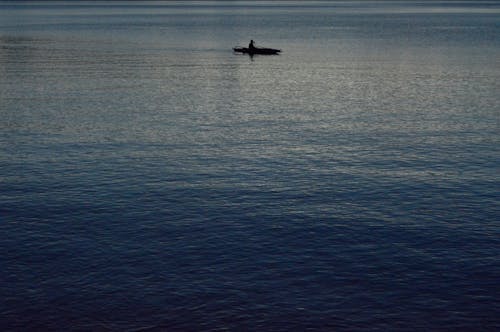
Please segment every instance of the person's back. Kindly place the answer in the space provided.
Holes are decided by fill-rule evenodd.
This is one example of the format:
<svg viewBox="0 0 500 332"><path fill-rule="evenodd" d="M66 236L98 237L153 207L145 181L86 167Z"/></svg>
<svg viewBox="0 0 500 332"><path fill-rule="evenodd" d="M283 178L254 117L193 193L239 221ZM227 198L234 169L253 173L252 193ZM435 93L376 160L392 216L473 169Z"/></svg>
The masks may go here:
<svg viewBox="0 0 500 332"><path fill-rule="evenodd" d="M252 50L253 49L255 49L254 42L252 39L249 44L249 47L248 48Z"/></svg>

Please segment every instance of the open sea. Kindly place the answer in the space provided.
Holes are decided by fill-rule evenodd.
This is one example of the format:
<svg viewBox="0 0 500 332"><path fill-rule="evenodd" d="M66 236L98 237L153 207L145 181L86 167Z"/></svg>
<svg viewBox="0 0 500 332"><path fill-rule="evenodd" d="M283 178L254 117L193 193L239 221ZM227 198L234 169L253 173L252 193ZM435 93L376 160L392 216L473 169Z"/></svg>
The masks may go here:
<svg viewBox="0 0 500 332"><path fill-rule="evenodd" d="M53 2L0 1L0 330L6 331L500 331L500 1L194 1L120 2L67 1ZM233 54L232 47L248 45L251 38L260 46L282 49L281 56L252 56Z"/></svg>

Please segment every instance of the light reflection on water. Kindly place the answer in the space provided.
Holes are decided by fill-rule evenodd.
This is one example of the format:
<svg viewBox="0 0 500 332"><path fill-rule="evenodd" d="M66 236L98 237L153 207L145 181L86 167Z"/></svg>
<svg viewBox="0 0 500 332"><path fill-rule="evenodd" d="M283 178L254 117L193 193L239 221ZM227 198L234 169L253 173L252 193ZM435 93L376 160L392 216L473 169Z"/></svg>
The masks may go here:
<svg viewBox="0 0 500 332"><path fill-rule="evenodd" d="M498 7L494 2L426 3L267 2L33 3L0 3L0 198L2 266L6 266L1 285L3 324L10 329L110 329L141 328L190 330L243 329L287 330L294 329L466 329L498 326L498 303L494 291L498 274L499 73ZM238 56L230 48L249 40L285 50L281 56Z"/></svg>

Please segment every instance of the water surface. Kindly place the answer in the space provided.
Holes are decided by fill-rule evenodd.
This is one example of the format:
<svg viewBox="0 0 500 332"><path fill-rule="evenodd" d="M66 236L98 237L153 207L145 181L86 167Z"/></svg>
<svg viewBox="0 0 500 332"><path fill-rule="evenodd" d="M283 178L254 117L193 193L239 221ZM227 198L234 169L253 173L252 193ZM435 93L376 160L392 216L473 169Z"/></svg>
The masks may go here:
<svg viewBox="0 0 500 332"><path fill-rule="evenodd" d="M497 1L407 2L83 2L0 2L0 285L2 328L9 330L359 330L495 330L499 328L499 227L500 5ZM236 56L230 49L252 39L263 46L283 49L281 56Z"/></svg>

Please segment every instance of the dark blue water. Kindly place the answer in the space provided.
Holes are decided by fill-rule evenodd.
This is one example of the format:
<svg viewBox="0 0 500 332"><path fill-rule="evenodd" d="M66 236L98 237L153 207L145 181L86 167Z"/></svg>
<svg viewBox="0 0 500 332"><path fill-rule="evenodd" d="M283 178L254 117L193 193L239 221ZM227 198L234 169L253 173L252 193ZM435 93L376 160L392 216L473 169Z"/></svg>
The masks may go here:
<svg viewBox="0 0 500 332"><path fill-rule="evenodd" d="M500 3L496 1L415 2L74 2L0 2L0 328L7 331L220 331L345 331L492 331L500 329L500 131ZM283 49L282 55L250 57L232 54L232 46L247 44L251 37L260 45Z"/></svg>

